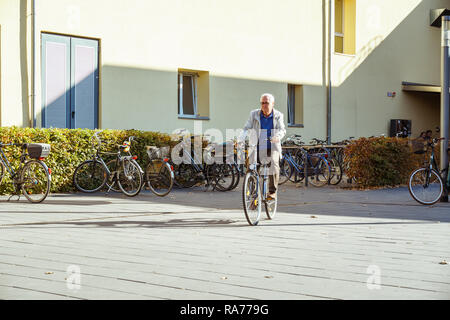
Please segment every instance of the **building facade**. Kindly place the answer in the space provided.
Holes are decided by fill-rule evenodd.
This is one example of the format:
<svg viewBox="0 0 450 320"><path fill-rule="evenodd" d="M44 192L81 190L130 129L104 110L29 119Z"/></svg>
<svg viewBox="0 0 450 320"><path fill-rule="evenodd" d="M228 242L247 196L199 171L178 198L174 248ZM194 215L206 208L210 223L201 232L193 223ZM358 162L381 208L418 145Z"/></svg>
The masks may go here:
<svg viewBox="0 0 450 320"><path fill-rule="evenodd" d="M441 30L430 26L430 9L450 7L450 0L244 0L182 0L150 1L134 0L116 2L104 0L0 0L0 126L132 129L168 132L181 128L191 131L200 124L203 130L214 128L221 130L242 128L252 108L258 108L261 94L268 92L275 96L275 107L284 113L288 133L302 134L306 142L315 137L334 141L354 137L389 134L390 119L411 119L413 136L439 125L440 94L405 90L404 82L440 85L441 49Z"/></svg>

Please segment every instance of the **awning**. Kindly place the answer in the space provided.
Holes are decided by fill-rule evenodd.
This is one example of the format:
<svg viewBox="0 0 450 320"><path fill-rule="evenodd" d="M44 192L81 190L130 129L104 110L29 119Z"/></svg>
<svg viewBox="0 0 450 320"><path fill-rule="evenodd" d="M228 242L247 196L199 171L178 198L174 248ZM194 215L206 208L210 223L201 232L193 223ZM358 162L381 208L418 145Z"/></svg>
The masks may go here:
<svg viewBox="0 0 450 320"><path fill-rule="evenodd" d="M415 83L403 81L402 84L402 90L405 91L425 92L437 93L441 93L441 86L439 85Z"/></svg>

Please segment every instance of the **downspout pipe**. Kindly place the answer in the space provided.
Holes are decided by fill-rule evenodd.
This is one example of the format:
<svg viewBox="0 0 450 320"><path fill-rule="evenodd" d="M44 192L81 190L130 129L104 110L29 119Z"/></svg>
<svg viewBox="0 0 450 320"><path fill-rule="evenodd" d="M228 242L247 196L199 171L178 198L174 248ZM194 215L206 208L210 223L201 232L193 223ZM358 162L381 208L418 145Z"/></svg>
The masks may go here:
<svg viewBox="0 0 450 320"><path fill-rule="evenodd" d="M32 58L31 56L32 64L32 97L30 117L30 127L35 127L36 125L35 121L36 99L36 57L37 59L36 50L36 36L35 38L36 23L35 14L36 16L35 4L35 0L32 0L32 24L31 31L32 53Z"/></svg>
<svg viewBox="0 0 450 320"><path fill-rule="evenodd" d="M331 71L331 53L332 47L331 49L332 39L332 27L331 29L332 21L332 8L333 0L329 0L328 7L328 52L327 75L328 79L327 84L327 126L326 139L328 144L331 144L331 106L332 94Z"/></svg>
<svg viewBox="0 0 450 320"><path fill-rule="evenodd" d="M441 72L441 108L440 127L441 137L446 138L441 142L440 159L440 166L442 170L448 166L448 155L447 151L448 147L450 114L449 110L450 96L449 92L450 80L450 61L449 63L450 55L450 16L441 16L442 22L441 27L442 39L441 48L442 46L441 57L441 65L442 63ZM448 202L448 191L445 187L446 192L442 195L441 202ZM446 176L444 180L448 180Z"/></svg>

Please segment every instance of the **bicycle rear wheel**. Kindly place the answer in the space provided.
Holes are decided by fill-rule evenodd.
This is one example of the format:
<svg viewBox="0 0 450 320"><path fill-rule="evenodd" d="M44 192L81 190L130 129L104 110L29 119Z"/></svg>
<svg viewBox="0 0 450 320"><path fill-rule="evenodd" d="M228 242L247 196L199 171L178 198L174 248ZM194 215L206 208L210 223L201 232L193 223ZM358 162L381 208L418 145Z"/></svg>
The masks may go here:
<svg viewBox="0 0 450 320"><path fill-rule="evenodd" d="M272 220L274 218L277 211L277 195L274 200L267 201L266 199L265 204L265 208L266 214L268 219Z"/></svg>
<svg viewBox="0 0 450 320"><path fill-rule="evenodd" d="M171 192L173 185L173 173L170 168L168 163L161 160L151 160L146 169L146 174L147 184L151 191L156 195L161 197L165 196Z"/></svg>
<svg viewBox="0 0 450 320"><path fill-rule="evenodd" d="M181 163L175 170L175 181L177 185L183 188L190 188L194 186L196 184L197 180L197 173L194 167L190 164Z"/></svg>
<svg viewBox="0 0 450 320"><path fill-rule="evenodd" d="M106 183L107 177L107 173L103 165L98 161L91 160L87 160L80 164L76 169L73 176L73 182L75 186L79 191L87 193L92 193L97 191L101 189Z"/></svg>
<svg viewBox="0 0 450 320"><path fill-rule="evenodd" d="M330 178L331 172L330 166L329 164L324 158L320 157L310 156L312 168L311 172L311 176L308 176L309 182L313 185L317 187L319 187L323 186L327 184Z"/></svg>
<svg viewBox="0 0 450 320"><path fill-rule="evenodd" d="M132 160L123 159L120 167L118 173L118 177L117 181L120 189L124 194L130 197L134 197L134 196L138 195L142 187L143 179L141 171L139 165Z"/></svg>
<svg viewBox="0 0 450 320"><path fill-rule="evenodd" d="M47 167L40 161L36 160L32 160L27 162L22 170L21 175L21 188L24 195L30 202L35 203L39 203L43 201L48 195L50 190L51 180L49 172Z"/></svg>
<svg viewBox="0 0 450 320"><path fill-rule="evenodd" d="M2 161L1 163L0 161L0 183L2 182L5 172L4 166Z"/></svg>
<svg viewBox="0 0 450 320"><path fill-rule="evenodd" d="M293 169L290 163L283 157L280 162L280 170L279 183L277 184L281 185L285 183L290 180L291 177L293 172Z"/></svg>
<svg viewBox="0 0 450 320"><path fill-rule="evenodd" d="M231 165L227 164L214 164L207 167L207 175L208 181L212 181L216 187L220 191L226 191L230 190L234 184L235 178L235 173Z"/></svg>
<svg viewBox="0 0 450 320"><path fill-rule="evenodd" d="M261 189L258 180L257 176L252 172L248 172L244 178L243 193L243 205L245 214L247 221L250 225L255 226L259 223L261 212L262 199L261 194Z"/></svg>
<svg viewBox="0 0 450 320"><path fill-rule="evenodd" d="M437 203L440 199L442 195L443 191L443 184L442 180L440 176L434 169L424 168L419 168L413 172L410 176L408 186L409 191L412 197L418 202L424 205L431 205Z"/></svg>
<svg viewBox="0 0 450 320"><path fill-rule="evenodd" d="M240 173L238 165L236 163L232 163L234 164L231 164L233 172L234 179L234 183L229 190L234 190L238 185L240 181Z"/></svg>
<svg viewBox="0 0 450 320"><path fill-rule="evenodd" d="M342 167L338 160L334 158L332 158L328 160L330 164L331 173L330 180L330 184L332 185L336 185L340 183L342 179L343 171Z"/></svg>

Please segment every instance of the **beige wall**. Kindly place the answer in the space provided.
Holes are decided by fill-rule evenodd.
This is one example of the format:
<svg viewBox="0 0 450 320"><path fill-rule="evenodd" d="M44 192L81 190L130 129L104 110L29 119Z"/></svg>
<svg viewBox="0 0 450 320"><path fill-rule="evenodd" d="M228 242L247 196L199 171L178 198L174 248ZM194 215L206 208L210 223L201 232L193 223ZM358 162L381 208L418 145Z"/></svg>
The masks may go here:
<svg viewBox="0 0 450 320"><path fill-rule="evenodd" d="M416 0L382 1L357 0L357 23L356 54L352 56L334 54L332 58L333 84L332 136L336 139L343 139L351 135L358 136L389 134L389 119L412 119L413 135L417 135L422 131L439 125L439 95L433 94L402 92L401 85L402 81L435 84L440 84L440 29L429 26L430 9L449 7L450 2L437 0L425 1ZM396 98L387 97L387 92L396 92Z"/></svg>
<svg viewBox="0 0 450 320"><path fill-rule="evenodd" d="M192 130L195 122L190 119L179 119L177 113L177 70L181 68L209 72L209 113L210 120L201 120L203 128L239 128L243 126L250 110L258 107L259 96L266 91L276 96L276 106L284 113L287 124L287 83L303 85L304 104L304 128L288 128L288 133L301 133L308 142L312 137L326 138L326 91L323 85L323 16L322 1L288 0L277 2L266 0L227 1L191 0L144 1L136 0L113 2L106 0L36 0L36 33L47 32L99 39L101 48L100 59L100 126L104 128L131 128L169 132L182 127ZM351 56L332 54L332 140L350 137L388 134L388 123L391 118L413 119L413 134L439 122L439 99L431 95L405 93L401 91L401 81L410 81L440 84L440 30L429 26L429 10L449 6L448 0L356 0L356 54ZM0 0L1 50L1 87L2 125L27 125L27 104L22 102L23 93L29 91L29 80L24 82L24 70L29 70L29 65L21 63L23 43L18 36L22 30L19 17L23 1L11 0ZM37 92L37 125L40 126L40 78L38 75ZM396 91L397 97L387 98L387 91ZM35 70L40 75L40 62ZM40 50L36 51L40 61Z"/></svg>
<svg viewBox="0 0 450 320"><path fill-rule="evenodd" d="M29 76L31 72L30 65L28 64L30 51L29 50L29 38L27 38L29 24L27 21L28 0L0 0L0 64L0 102L1 126L8 126L14 125L21 126L30 126L28 111L29 112L28 98L29 94Z"/></svg>

